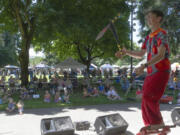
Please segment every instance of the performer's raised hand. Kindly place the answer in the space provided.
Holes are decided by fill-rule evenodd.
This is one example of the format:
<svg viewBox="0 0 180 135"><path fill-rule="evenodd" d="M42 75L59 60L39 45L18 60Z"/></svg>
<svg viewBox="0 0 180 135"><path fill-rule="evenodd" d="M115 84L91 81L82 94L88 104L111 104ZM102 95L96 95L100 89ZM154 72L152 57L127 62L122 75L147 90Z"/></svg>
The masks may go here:
<svg viewBox="0 0 180 135"><path fill-rule="evenodd" d="M115 56L119 58L121 58L126 55L126 49L124 48L115 53Z"/></svg>

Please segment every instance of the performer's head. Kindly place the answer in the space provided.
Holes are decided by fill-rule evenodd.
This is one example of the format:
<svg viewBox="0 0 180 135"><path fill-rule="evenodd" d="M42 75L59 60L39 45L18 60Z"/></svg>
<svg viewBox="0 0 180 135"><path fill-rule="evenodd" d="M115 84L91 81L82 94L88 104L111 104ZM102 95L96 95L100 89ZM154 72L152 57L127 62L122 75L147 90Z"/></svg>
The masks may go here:
<svg viewBox="0 0 180 135"><path fill-rule="evenodd" d="M164 15L162 11L158 10L151 10L147 12L145 16L146 18L147 24L151 29L155 27L160 26L163 21L163 19Z"/></svg>

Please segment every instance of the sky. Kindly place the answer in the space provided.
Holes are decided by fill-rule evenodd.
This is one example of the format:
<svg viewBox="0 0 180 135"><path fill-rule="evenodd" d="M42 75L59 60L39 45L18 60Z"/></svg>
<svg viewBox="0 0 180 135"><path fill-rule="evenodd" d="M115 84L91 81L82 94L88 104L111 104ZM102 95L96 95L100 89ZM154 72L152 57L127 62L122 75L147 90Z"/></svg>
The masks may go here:
<svg viewBox="0 0 180 135"><path fill-rule="evenodd" d="M43 52L38 52L36 53L33 48L30 48L29 52L30 58L36 57L40 56L38 57L44 57L44 56Z"/></svg>

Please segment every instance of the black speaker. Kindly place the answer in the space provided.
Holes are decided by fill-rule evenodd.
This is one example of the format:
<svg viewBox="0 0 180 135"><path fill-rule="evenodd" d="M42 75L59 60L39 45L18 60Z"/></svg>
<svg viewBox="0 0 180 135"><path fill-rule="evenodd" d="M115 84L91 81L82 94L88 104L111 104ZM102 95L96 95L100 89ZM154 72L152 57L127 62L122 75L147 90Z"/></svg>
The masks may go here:
<svg viewBox="0 0 180 135"><path fill-rule="evenodd" d="M97 134L102 135L118 135L122 133L125 133L128 126L128 124L123 118L120 114L117 113L115 114L108 115L97 117L95 123L94 122L95 129L97 133Z"/></svg>
<svg viewBox="0 0 180 135"><path fill-rule="evenodd" d="M75 129L78 131L85 130L89 130L90 126L90 122L86 121L82 121L80 122L74 122Z"/></svg>
<svg viewBox="0 0 180 135"><path fill-rule="evenodd" d="M41 135L74 135L74 126L70 117L68 116L64 117L61 117L47 118L41 120Z"/></svg>
<svg viewBox="0 0 180 135"><path fill-rule="evenodd" d="M173 110L171 114L171 117L174 124L178 126L180 126L180 108L177 108L173 109Z"/></svg>

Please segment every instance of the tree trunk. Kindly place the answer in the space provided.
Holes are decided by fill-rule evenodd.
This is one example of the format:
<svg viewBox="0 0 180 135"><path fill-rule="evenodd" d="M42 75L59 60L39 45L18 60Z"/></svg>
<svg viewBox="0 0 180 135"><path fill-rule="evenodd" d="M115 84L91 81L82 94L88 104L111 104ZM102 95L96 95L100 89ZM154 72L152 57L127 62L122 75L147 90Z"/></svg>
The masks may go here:
<svg viewBox="0 0 180 135"><path fill-rule="evenodd" d="M21 86L26 86L27 88L28 82L28 71L29 59L29 55L30 41L29 43L30 39L29 41L27 37L26 39L22 40L22 46L19 56L20 63L21 73Z"/></svg>
<svg viewBox="0 0 180 135"><path fill-rule="evenodd" d="M91 61L87 60L86 63L87 69L86 70L88 75L88 79L90 76L90 70L89 69Z"/></svg>

